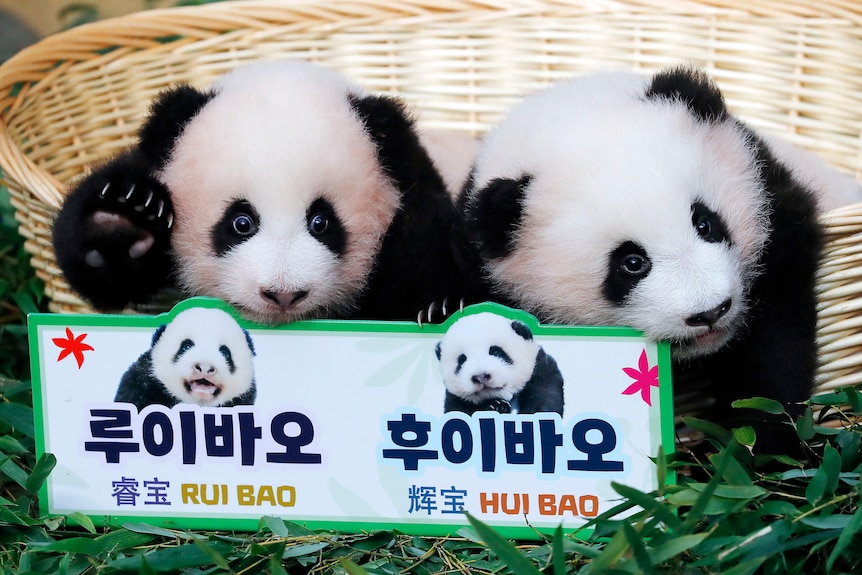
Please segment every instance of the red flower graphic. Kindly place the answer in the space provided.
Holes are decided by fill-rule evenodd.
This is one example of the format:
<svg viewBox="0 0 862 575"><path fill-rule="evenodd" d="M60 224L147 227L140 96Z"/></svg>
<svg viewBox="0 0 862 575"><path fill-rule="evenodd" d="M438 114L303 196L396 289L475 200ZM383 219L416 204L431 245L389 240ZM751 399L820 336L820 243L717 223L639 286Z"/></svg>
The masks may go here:
<svg viewBox="0 0 862 575"><path fill-rule="evenodd" d="M84 351L94 351L93 347L83 341L87 336L86 332L76 336L67 326L66 331L66 338L53 338L52 340L55 345L61 349L57 359L58 362L70 355L74 355L76 361L80 370L84 361Z"/></svg>
<svg viewBox="0 0 862 575"><path fill-rule="evenodd" d="M636 381L625 389L621 394L630 395L640 391L642 400L651 407L651 399L650 395L651 387L658 387L659 385L657 365L650 368L645 349L641 353L638 363L638 369L630 368L622 368L627 375Z"/></svg>

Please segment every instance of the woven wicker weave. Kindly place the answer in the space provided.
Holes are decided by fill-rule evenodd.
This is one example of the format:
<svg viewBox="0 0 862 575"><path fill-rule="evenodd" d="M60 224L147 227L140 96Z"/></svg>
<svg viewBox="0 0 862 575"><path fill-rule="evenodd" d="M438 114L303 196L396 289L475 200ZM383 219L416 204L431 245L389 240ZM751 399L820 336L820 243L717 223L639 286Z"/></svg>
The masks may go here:
<svg viewBox="0 0 862 575"><path fill-rule="evenodd" d="M93 163L132 143L135 130L153 96L176 81L206 86L214 77L243 62L263 58L305 58L341 70L372 90L399 94L413 106L422 125L479 135L520 96L556 80L584 71L619 68L649 71L684 60L703 67L718 81L732 110L756 127L767 129L811 150L841 170L859 177L862 171L862 5L850 0L727 0L482 0L249 1L144 12L85 26L47 38L0 65L0 161L33 262L56 311L79 312L87 309L63 282L55 263L50 240L50 222L66 185ZM862 381L862 266L862 203L825 214L829 243L819 279L821 365L817 379L819 390Z"/></svg>

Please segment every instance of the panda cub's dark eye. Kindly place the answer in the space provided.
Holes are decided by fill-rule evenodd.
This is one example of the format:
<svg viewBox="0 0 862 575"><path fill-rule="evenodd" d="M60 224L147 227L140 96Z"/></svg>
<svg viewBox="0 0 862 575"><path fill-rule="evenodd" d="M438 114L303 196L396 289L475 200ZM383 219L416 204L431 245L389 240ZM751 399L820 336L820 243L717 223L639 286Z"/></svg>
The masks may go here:
<svg viewBox="0 0 862 575"><path fill-rule="evenodd" d="M232 225L234 232L241 236L252 235L257 231L257 227L253 218L247 214L239 214L232 220Z"/></svg>
<svg viewBox="0 0 862 575"><path fill-rule="evenodd" d="M224 256L234 248L255 236L260 228L260 215L251 203L243 199L235 199L227 206L218 222L210 229L213 252L220 257Z"/></svg>
<svg viewBox="0 0 862 575"><path fill-rule="evenodd" d="M635 254L629 254L624 257L620 265L620 269L622 272L631 276L636 276L645 275L650 269L650 261L645 257L643 255L634 253Z"/></svg>
<svg viewBox="0 0 862 575"><path fill-rule="evenodd" d="M308 221L308 227L310 234L317 235L325 233L329 226L329 219L326 214L318 213L310 217Z"/></svg>
<svg viewBox="0 0 862 575"><path fill-rule="evenodd" d="M623 241L609 254L607 272L602 288L602 293L608 301L618 305L623 305L629 295L641 281L648 277L652 267L652 263L645 249L640 245L632 241Z"/></svg>
<svg viewBox="0 0 862 575"><path fill-rule="evenodd" d="M728 235L723 221L719 215L711 210L702 203L697 202L692 205L692 224L698 236L708 243L718 243L728 240Z"/></svg>

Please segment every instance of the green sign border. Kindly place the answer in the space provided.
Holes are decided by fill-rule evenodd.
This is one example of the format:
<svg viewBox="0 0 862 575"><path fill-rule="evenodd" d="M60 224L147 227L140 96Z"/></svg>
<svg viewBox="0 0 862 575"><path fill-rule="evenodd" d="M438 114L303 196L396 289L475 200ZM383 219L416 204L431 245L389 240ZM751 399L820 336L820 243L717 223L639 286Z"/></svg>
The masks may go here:
<svg viewBox="0 0 862 575"><path fill-rule="evenodd" d="M232 315L243 328L279 331L313 331L441 335L456 321L465 315L490 312L527 323L535 335L626 338L633 337L644 339L641 331L623 327L571 326L541 324L534 316L524 311L489 302L473 305L453 314L442 323L420 324L406 321L307 320L279 326L266 326L246 321L232 308L220 300L206 297L193 297L177 303L171 310L157 315L107 314L64 314L38 313L27 316L31 360L36 456L44 455L47 433L43 410L44 404L42 377L43 372L37 345L40 327L80 327L157 328L184 310L195 307L219 308ZM143 523L165 528L197 530L258 531L261 519L193 516L174 516L168 517L129 515L116 516L87 514L96 526L121 526L125 523ZM348 532L364 532L395 529L408 534L434 536L453 535L467 524L439 523L425 520L413 522L394 521L308 520L281 518L309 529L321 529ZM675 444L670 346L667 342L657 342L656 346L659 372L660 444L666 453L673 453ZM524 526L492 525L504 537L520 539L537 539L537 532L551 534L553 529L531 527L526 522ZM39 508L42 515L52 514L49 508L48 483L47 479L39 491ZM666 484L675 484L675 476L671 471L666 478ZM569 532L592 531L573 527Z"/></svg>

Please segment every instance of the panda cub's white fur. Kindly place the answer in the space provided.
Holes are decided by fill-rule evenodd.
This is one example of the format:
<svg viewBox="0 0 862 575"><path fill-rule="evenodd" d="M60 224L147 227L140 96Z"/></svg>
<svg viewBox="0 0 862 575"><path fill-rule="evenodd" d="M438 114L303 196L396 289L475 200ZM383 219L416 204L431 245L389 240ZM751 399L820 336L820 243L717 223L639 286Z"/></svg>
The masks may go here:
<svg viewBox="0 0 862 575"><path fill-rule="evenodd" d="M400 193L378 163L378 150L351 105L350 98L365 96L364 90L332 70L303 62L267 62L239 67L219 79L212 88L215 95L186 126L158 178L171 190L176 214L173 245L179 282L190 293L203 293L228 301L250 318L263 323L280 323L311 315L337 315L350 308L364 285L387 229L399 206ZM261 218L258 232L225 253L201 247L212 245L211 228L234 198L246 197ZM340 257L308 232L307 210L319 197L329 202L346 230L345 255ZM261 292L275 294L273 302L261 297ZM290 302L287 294L305 294Z"/></svg>
<svg viewBox="0 0 862 575"><path fill-rule="evenodd" d="M635 326L657 340L671 340L677 343L676 358L706 354L721 348L743 323L748 303L746 289L758 270L757 261L768 236L766 197L748 134L735 123L708 124L699 120L684 107L668 99L645 103L642 96L650 79L633 73L587 76L563 82L523 100L487 137L475 163L473 189L481 189L495 179L530 177L524 207L524 219L517 231L518 250L486 266L499 290L512 296L527 310L560 323ZM614 304L602 295L609 255L623 238L648 247L652 269L648 275L623 306ZM733 228L733 244L704 242L691 224L691 205L700 199L713 212L721 211L725 222ZM731 300L731 308L712 329L704 325L688 325L686 319L704 311L714 309Z"/></svg>
<svg viewBox="0 0 862 575"><path fill-rule="evenodd" d="M620 325L641 329L649 338L671 342L675 374L711 382L712 418L732 426L741 418L757 430L757 447L767 452L790 452L799 440L788 426L764 421L769 416L732 409L734 400L759 396L778 400L791 417L800 414L813 386L817 358L815 278L823 242L815 195L804 175L810 168L795 169L761 136L729 112L718 86L703 72L683 65L646 76L630 73L597 74L559 83L524 99L490 132L478 153L472 176L461 198L468 233L490 281L491 298L532 313L545 323Z"/></svg>
<svg viewBox="0 0 862 575"><path fill-rule="evenodd" d="M479 410L492 410L503 412L534 413L538 411L554 411L563 414L563 380L556 363L533 338L532 333L526 324L489 312L463 316L449 328L435 350L438 357L446 391L444 411L459 411L470 413Z"/></svg>
<svg viewBox="0 0 862 575"><path fill-rule="evenodd" d="M253 404L256 394L253 360L255 353L252 341L248 333L225 311L212 308L192 308L179 313L172 321L156 330L151 348L132 365L122 378L115 401L135 403L139 409L150 404L172 406L178 403L185 403L211 407Z"/></svg>

